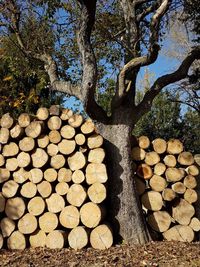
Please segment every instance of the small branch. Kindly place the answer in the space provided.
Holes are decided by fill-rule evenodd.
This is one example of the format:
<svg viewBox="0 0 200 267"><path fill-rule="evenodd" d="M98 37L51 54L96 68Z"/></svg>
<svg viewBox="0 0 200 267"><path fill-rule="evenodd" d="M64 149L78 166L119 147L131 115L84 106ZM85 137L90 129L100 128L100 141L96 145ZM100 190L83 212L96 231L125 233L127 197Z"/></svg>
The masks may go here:
<svg viewBox="0 0 200 267"><path fill-rule="evenodd" d="M159 3L157 0L156 2L151 5L148 7L141 13L137 16L137 21L140 22L148 15L150 14L158 7Z"/></svg>

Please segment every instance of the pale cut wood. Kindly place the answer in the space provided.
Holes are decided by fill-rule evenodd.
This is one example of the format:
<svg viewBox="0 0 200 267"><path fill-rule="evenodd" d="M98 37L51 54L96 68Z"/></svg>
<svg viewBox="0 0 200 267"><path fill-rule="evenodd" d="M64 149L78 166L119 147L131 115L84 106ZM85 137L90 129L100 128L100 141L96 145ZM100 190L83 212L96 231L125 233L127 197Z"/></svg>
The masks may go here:
<svg viewBox="0 0 200 267"><path fill-rule="evenodd" d="M181 141L177 139L170 139L167 143L167 152L170 154L178 154L182 152L183 150L183 145Z"/></svg>
<svg viewBox="0 0 200 267"><path fill-rule="evenodd" d="M37 228L37 223L38 225L36 217L29 213L26 213L23 217L19 219L18 223L18 227L19 231L23 234L30 234L34 232Z"/></svg>
<svg viewBox="0 0 200 267"><path fill-rule="evenodd" d="M5 128L10 129L12 126L14 122L14 121L10 114L8 113L5 114L1 117L0 124L2 128Z"/></svg>
<svg viewBox="0 0 200 267"><path fill-rule="evenodd" d="M29 152L33 150L35 146L35 140L31 137L24 137L23 139L19 141L19 146L20 150L24 151L25 152Z"/></svg>
<svg viewBox="0 0 200 267"><path fill-rule="evenodd" d="M17 220L23 216L26 207L24 202L22 198L18 197L13 198L9 199L8 199L6 203L5 210L5 214L6 212L7 217L13 220Z"/></svg>
<svg viewBox="0 0 200 267"><path fill-rule="evenodd" d="M2 218L0 225L3 238L4 237L9 237L15 229L15 222L9 218L8 217L3 217L5 218Z"/></svg>
<svg viewBox="0 0 200 267"><path fill-rule="evenodd" d="M70 247L76 250L84 248L88 243L88 234L85 228L81 226L78 226L71 230L68 236L68 242Z"/></svg>
<svg viewBox="0 0 200 267"><path fill-rule="evenodd" d="M60 118L64 121L68 120L73 114L73 111L69 109L62 109L61 113Z"/></svg>
<svg viewBox="0 0 200 267"><path fill-rule="evenodd" d="M187 189L184 194L184 198L187 202L191 204L196 202L198 198L197 192L193 189Z"/></svg>
<svg viewBox="0 0 200 267"><path fill-rule="evenodd" d="M153 143L152 141L154 151L158 153L158 154L162 154L166 151L167 147L167 143L164 139L160 138L155 138L157 139L153 140Z"/></svg>
<svg viewBox="0 0 200 267"><path fill-rule="evenodd" d="M184 185L188 188L193 189L197 186L197 182L195 177L191 175L187 175L184 179L183 184L184 182Z"/></svg>
<svg viewBox="0 0 200 267"><path fill-rule="evenodd" d="M10 158L6 160L6 164L5 165L6 169L10 171L14 171L18 169L16 168L20 167L18 166L18 162L16 158Z"/></svg>
<svg viewBox="0 0 200 267"><path fill-rule="evenodd" d="M103 138L102 136L97 134L93 134L92 136L88 137L87 142L87 146L88 144L89 149L92 149L100 147L103 145Z"/></svg>
<svg viewBox="0 0 200 267"><path fill-rule="evenodd" d="M79 207L83 204L87 197L86 191L82 185L78 184L72 184L69 189L67 195L67 199L68 203L74 206Z"/></svg>
<svg viewBox="0 0 200 267"><path fill-rule="evenodd" d="M198 218L194 217L191 219L191 221L189 225L193 230L193 231L197 232L200 231L200 222Z"/></svg>
<svg viewBox="0 0 200 267"><path fill-rule="evenodd" d="M166 155L163 160L166 166L171 167L175 167L177 163L176 159L174 155Z"/></svg>
<svg viewBox="0 0 200 267"><path fill-rule="evenodd" d="M0 131L0 143L3 144L7 144L10 136L10 132L9 129L5 128L1 128Z"/></svg>
<svg viewBox="0 0 200 267"><path fill-rule="evenodd" d="M145 192L146 186L145 181L140 178L136 175L134 175L133 180L135 181L136 189L137 193L140 195L141 195Z"/></svg>
<svg viewBox="0 0 200 267"><path fill-rule="evenodd" d="M35 216L39 216L40 215L44 212L45 206L45 202L42 197L38 196L37 196L33 198L28 202L27 208L29 213Z"/></svg>
<svg viewBox="0 0 200 267"><path fill-rule="evenodd" d="M13 173L13 179L16 183L21 184L28 180L30 177L30 173L27 171L23 169L25 168L20 168L20 169L14 172Z"/></svg>
<svg viewBox="0 0 200 267"><path fill-rule="evenodd" d="M46 238L46 247L52 249L60 249L64 247L64 237L62 232L58 230L54 230L48 234Z"/></svg>
<svg viewBox="0 0 200 267"><path fill-rule="evenodd" d="M83 172L84 171L79 170L75 170L72 175L72 180L75 184L79 184L83 182L85 180L85 176Z"/></svg>
<svg viewBox="0 0 200 267"><path fill-rule="evenodd" d="M17 144L13 142L9 142L11 143L4 145L2 154L3 154L4 157L12 157L17 155L19 151L19 148Z"/></svg>
<svg viewBox="0 0 200 267"><path fill-rule="evenodd" d="M166 180L162 177L158 175L153 175L151 179L149 180L149 184L152 189L153 190L158 192L162 192L167 186L167 184Z"/></svg>
<svg viewBox="0 0 200 267"><path fill-rule="evenodd" d="M64 139L58 144L58 148L59 152L65 155L68 155L72 153L73 152L74 152L76 146L76 142L73 140L68 140Z"/></svg>
<svg viewBox="0 0 200 267"><path fill-rule="evenodd" d="M51 105L51 107L49 109L49 114L52 115L59 116L60 112L60 106L58 105Z"/></svg>
<svg viewBox="0 0 200 267"><path fill-rule="evenodd" d="M49 143L49 136L47 135L42 135L37 138L37 143L39 148L43 148L43 149L47 147Z"/></svg>
<svg viewBox="0 0 200 267"><path fill-rule="evenodd" d="M175 226L174 226L165 232L163 234L164 238L169 241L177 241L188 242L192 242L194 239L194 233L192 229L188 226L177 225Z"/></svg>
<svg viewBox="0 0 200 267"><path fill-rule="evenodd" d="M197 176L199 175L199 168L198 167L194 165L191 165L185 169L188 175Z"/></svg>
<svg viewBox="0 0 200 267"><path fill-rule="evenodd" d="M30 173L30 177L29 178L32 183L36 184L41 182L43 178L43 174L42 170L37 168L32 168L34 169L31 169L29 173Z"/></svg>
<svg viewBox="0 0 200 267"><path fill-rule="evenodd" d="M163 190L162 195L162 196L165 201L172 201L174 198L175 200L176 194L171 188L167 188Z"/></svg>
<svg viewBox="0 0 200 267"><path fill-rule="evenodd" d="M56 130L53 130L49 132L49 141L54 144L58 144L61 140L61 136L60 132Z"/></svg>
<svg viewBox="0 0 200 267"><path fill-rule="evenodd" d="M0 167L2 167L5 163L5 159L3 155L1 153L0 156Z"/></svg>
<svg viewBox="0 0 200 267"><path fill-rule="evenodd" d="M143 149L147 149L150 145L150 141L148 137L146 136L140 136L138 139L138 143L139 147Z"/></svg>
<svg viewBox="0 0 200 267"><path fill-rule="evenodd" d="M56 155L51 157L50 162L51 167L57 169L58 169L62 168L65 164L65 157L62 155L58 154Z"/></svg>
<svg viewBox="0 0 200 267"><path fill-rule="evenodd" d="M0 249L2 249L4 244L4 240L2 234L0 234Z"/></svg>
<svg viewBox="0 0 200 267"><path fill-rule="evenodd" d="M193 153L187 152L183 152L179 154L178 158L178 162L182 165L186 165L186 166L194 164L194 158L192 154Z"/></svg>
<svg viewBox="0 0 200 267"><path fill-rule="evenodd" d="M144 193L141 198L141 201L143 205L146 209L154 211L158 211L161 210L162 206L163 206L163 202L162 197L160 193L155 191L149 191L145 193Z"/></svg>
<svg viewBox="0 0 200 267"><path fill-rule="evenodd" d="M45 232L41 230L37 230L37 231L29 236L29 240L30 246L34 248L39 247L45 247L46 243L46 234Z"/></svg>
<svg viewBox="0 0 200 267"><path fill-rule="evenodd" d="M195 214L195 210L193 206L190 204L184 199L179 199L174 205L172 208L172 216L179 224L184 225L189 225L191 219L194 215Z"/></svg>
<svg viewBox="0 0 200 267"><path fill-rule="evenodd" d="M49 198L46 199L47 208L48 210L49 211L53 213L57 213L61 211L62 211L65 206L65 202L63 197L60 195L56 193L52 193L54 194L51 194Z"/></svg>
<svg viewBox="0 0 200 267"><path fill-rule="evenodd" d="M73 127L69 125L66 125L62 127L60 131L61 136L66 139L71 139L75 136L75 132L76 133L74 128Z"/></svg>
<svg viewBox="0 0 200 267"><path fill-rule="evenodd" d="M79 148L79 152L86 153L87 153L88 149L88 147L86 146L80 146Z"/></svg>
<svg viewBox="0 0 200 267"><path fill-rule="evenodd" d="M145 150L139 147L133 147L132 150L132 159L136 161L139 161L144 160L146 152L145 151Z"/></svg>
<svg viewBox="0 0 200 267"><path fill-rule="evenodd" d="M24 168L30 165L31 161L31 158L29 154L25 152L20 152L17 157L18 166L21 168Z"/></svg>
<svg viewBox="0 0 200 267"><path fill-rule="evenodd" d="M69 168L73 171L81 169L85 166L86 162L86 159L82 152L75 152L73 155L69 156L67 160L68 162Z"/></svg>
<svg viewBox="0 0 200 267"><path fill-rule="evenodd" d="M62 196L66 195L67 194L69 189L69 185L65 182L59 182L58 184L57 182L55 189L56 193Z"/></svg>
<svg viewBox="0 0 200 267"><path fill-rule="evenodd" d="M70 182L71 180L72 175L72 171L69 169L66 168L62 168L58 170L58 179L57 177L58 182Z"/></svg>
<svg viewBox="0 0 200 267"><path fill-rule="evenodd" d="M54 182L57 178L57 171L56 170L52 168L49 168L45 170L44 175L44 179L49 182Z"/></svg>
<svg viewBox="0 0 200 267"><path fill-rule="evenodd" d="M179 181L183 178L185 174L184 170L179 168L180 169L176 168L167 168L166 172L165 173L166 178L168 182L175 182Z"/></svg>
<svg viewBox="0 0 200 267"><path fill-rule="evenodd" d="M48 233L54 230L55 230L58 225L58 220L57 215L51 212L46 212L41 216L39 218L39 226L41 230L42 230L46 233Z"/></svg>
<svg viewBox="0 0 200 267"><path fill-rule="evenodd" d="M34 183L30 182L26 182L26 183L22 185L20 192L20 194L24 197L28 198L32 198L36 195L37 191L37 187Z"/></svg>
<svg viewBox="0 0 200 267"><path fill-rule="evenodd" d="M10 198L15 196L19 187L19 186L15 181L11 180L7 181L3 184L2 189L2 193L5 198Z"/></svg>
<svg viewBox="0 0 200 267"><path fill-rule="evenodd" d="M106 198L106 187L102 184L97 182L97 183L92 184L88 189L87 192L89 199L94 203L98 204L103 202Z"/></svg>
<svg viewBox="0 0 200 267"><path fill-rule="evenodd" d="M62 123L61 119L57 116L54 116L50 117L47 123L49 129L52 130L59 130L61 127Z"/></svg>
<svg viewBox="0 0 200 267"><path fill-rule="evenodd" d="M197 165L200 166L200 154L195 154L194 156L194 160Z"/></svg>
<svg viewBox="0 0 200 267"><path fill-rule="evenodd" d="M165 164L164 164L160 162L158 163L154 166L154 174L159 175L165 174L164 173L166 169L166 168Z"/></svg>
<svg viewBox="0 0 200 267"><path fill-rule="evenodd" d="M68 120L68 124L73 127L76 128L80 127L83 121L83 119L82 115L78 114L75 114L71 116Z"/></svg>
<svg viewBox="0 0 200 267"><path fill-rule="evenodd" d="M0 212L3 212L5 208L6 201L1 191L0 194Z"/></svg>
<svg viewBox="0 0 200 267"><path fill-rule="evenodd" d="M42 107L38 109L36 115L38 119L38 120L42 120L43 121L48 119L49 115L49 110L47 108L43 107Z"/></svg>
<svg viewBox="0 0 200 267"><path fill-rule="evenodd" d="M104 160L105 156L105 152L103 148L95 148L97 149L93 149L89 151L88 157L88 161L92 163L102 163Z"/></svg>
<svg viewBox="0 0 200 267"><path fill-rule="evenodd" d="M151 228L158 232L164 232L168 230L172 221L171 217L168 212L164 211L156 211L149 215L148 216L147 221Z"/></svg>
<svg viewBox="0 0 200 267"><path fill-rule="evenodd" d="M59 151L58 146L58 145L50 143L47 147L47 152L49 156L53 156L57 155Z"/></svg>
<svg viewBox="0 0 200 267"><path fill-rule="evenodd" d="M172 187L171 185L173 191L179 194L184 194L186 190L186 189L185 185L181 182L177 182L173 184L172 183Z"/></svg>
<svg viewBox="0 0 200 267"><path fill-rule="evenodd" d="M104 183L108 180L107 172L105 164L99 163L89 163L86 168L86 181L89 185L97 182Z"/></svg>
<svg viewBox="0 0 200 267"><path fill-rule="evenodd" d="M6 181L10 178L10 171L5 168L0 168L0 183L2 183Z"/></svg>
<svg viewBox="0 0 200 267"><path fill-rule="evenodd" d="M24 128L28 126L30 124L31 120L30 116L28 115L30 114L24 113L23 113L19 115L18 120L19 125Z"/></svg>
<svg viewBox="0 0 200 267"><path fill-rule="evenodd" d="M146 180L150 179L152 177L153 173L151 167L144 163L143 163L139 165L137 169L137 171L136 171L138 176L145 179Z"/></svg>
<svg viewBox="0 0 200 267"><path fill-rule="evenodd" d="M103 224L96 227L96 228L91 231L90 238L90 242L91 246L95 249L101 249L99 250L107 249L111 247L113 243L113 237L111 228L107 225L105 224Z"/></svg>
<svg viewBox="0 0 200 267"><path fill-rule="evenodd" d="M67 206L61 211L61 212L59 216L59 220L62 226L64 226L66 228L72 229L78 226L80 221L80 217L79 210L75 207L71 205Z"/></svg>
<svg viewBox="0 0 200 267"><path fill-rule="evenodd" d="M22 137L23 133L24 135L24 130L20 125L16 124L10 131L10 136L14 139L16 139Z"/></svg>
<svg viewBox="0 0 200 267"><path fill-rule="evenodd" d="M14 231L11 235L12 236L8 237L7 241L7 245L8 249L15 249L19 250L18 249L22 250L26 248L26 240L24 235L18 231Z"/></svg>
<svg viewBox="0 0 200 267"><path fill-rule="evenodd" d="M75 140L76 144L81 146L85 143L86 139L84 135L80 133L75 136Z"/></svg>
<svg viewBox="0 0 200 267"><path fill-rule="evenodd" d="M145 163L150 166L156 165L160 160L160 157L157 152L153 151L151 152L147 152L145 156Z"/></svg>
<svg viewBox="0 0 200 267"><path fill-rule="evenodd" d="M87 119L82 125L81 128L81 132L86 135L89 134L93 133L95 131L95 127L94 123L91 119Z"/></svg>
<svg viewBox="0 0 200 267"><path fill-rule="evenodd" d="M37 184L37 189L40 195L44 198L45 198L49 197L52 191L52 187L50 183L47 181L42 181L41 183Z"/></svg>
<svg viewBox="0 0 200 267"><path fill-rule="evenodd" d="M38 148L32 153L31 157L32 159L32 163L33 167L37 168L41 168L42 167L47 163L48 159L48 155L45 151L44 149Z"/></svg>
<svg viewBox="0 0 200 267"><path fill-rule="evenodd" d="M25 132L28 137L36 138L40 135L41 135L43 127L43 122L41 121L33 121L25 128Z"/></svg>
<svg viewBox="0 0 200 267"><path fill-rule="evenodd" d="M89 228L94 228L103 220L105 213L104 215L104 211L102 207L94 203L90 202L86 203L80 208L80 217L82 224ZM92 213L92 217L91 215Z"/></svg>

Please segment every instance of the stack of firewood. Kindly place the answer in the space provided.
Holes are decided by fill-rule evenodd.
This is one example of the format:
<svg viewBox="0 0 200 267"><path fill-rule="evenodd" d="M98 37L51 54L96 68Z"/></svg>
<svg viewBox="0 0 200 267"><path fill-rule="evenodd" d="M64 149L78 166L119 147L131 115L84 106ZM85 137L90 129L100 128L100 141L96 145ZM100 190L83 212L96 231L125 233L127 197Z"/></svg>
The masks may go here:
<svg viewBox="0 0 200 267"><path fill-rule="evenodd" d="M200 231L200 222L195 213L195 204L198 198L198 195L195 189L197 185L196 177L199 173L198 165L195 162L195 157L189 152L184 151L184 147L180 140L176 139L172 139L167 142L160 138L155 139L151 144L148 137L142 135L138 140L137 146L132 148L132 156L135 163L135 174L134 178L137 190L140 197L141 203L146 215L147 222L151 229L161 234L163 239L170 240L185 241L192 242L195 238L195 232Z"/></svg>
<svg viewBox="0 0 200 267"><path fill-rule="evenodd" d="M105 155L102 136L96 133L94 123L90 120L84 120L81 115L75 114L69 109L61 109L57 106L53 106L49 109L45 108L38 109L35 117L23 112L16 121L8 114L3 115L0 122L0 220L0 248L23 249L30 246L35 247L61 248L69 246L75 249L80 249L90 244L94 248L102 249L110 247L113 241L112 233L110 227L104 222L106 214L103 203L106 198L106 189L105 184L108 178L105 164L103 163Z"/></svg>

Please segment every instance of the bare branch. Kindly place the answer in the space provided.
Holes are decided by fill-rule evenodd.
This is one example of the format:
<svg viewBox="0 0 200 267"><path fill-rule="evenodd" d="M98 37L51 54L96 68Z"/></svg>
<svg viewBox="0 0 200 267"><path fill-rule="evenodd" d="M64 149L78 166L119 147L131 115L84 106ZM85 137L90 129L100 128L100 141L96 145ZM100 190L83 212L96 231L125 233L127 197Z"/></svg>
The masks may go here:
<svg viewBox="0 0 200 267"><path fill-rule="evenodd" d="M155 10L158 6L159 5L159 1L155 1L157 2L151 3L153 4L148 7L141 13L137 16L137 21L140 22L148 15L154 11L155 11Z"/></svg>

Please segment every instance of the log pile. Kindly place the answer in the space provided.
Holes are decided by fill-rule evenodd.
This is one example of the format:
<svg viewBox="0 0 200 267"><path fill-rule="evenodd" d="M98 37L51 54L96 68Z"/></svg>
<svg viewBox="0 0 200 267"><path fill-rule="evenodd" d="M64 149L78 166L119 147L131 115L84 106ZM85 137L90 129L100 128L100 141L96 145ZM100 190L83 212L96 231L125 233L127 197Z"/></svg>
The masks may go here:
<svg viewBox="0 0 200 267"><path fill-rule="evenodd" d="M91 244L92 248L103 249L110 247L113 242L112 230L105 221L106 217L106 211L104 205L106 194L107 171L104 163L105 153L103 146L103 138L96 132L94 124L90 119L84 120L81 115L75 114L69 109L61 109L57 106L51 106L50 109L40 107L34 117L23 112L16 121L8 114L3 115L0 121L0 220L0 248L17 249L23 249L27 247L35 247L62 248L68 246L75 249L80 249Z"/></svg>
<svg viewBox="0 0 200 267"><path fill-rule="evenodd" d="M135 163L135 170L134 179L137 191L140 197L140 199L148 225L153 236L157 239L161 239L192 242L192 241L197 239L197 235L200 230L200 224L199 217L196 211L196 204L198 199L197 186L197 177L199 174L199 165L196 159L190 152L184 151L184 147L181 141L177 139L172 139L167 142L161 138L157 138L152 143L147 136L141 136L136 140L135 145L132 149L132 157Z"/></svg>

